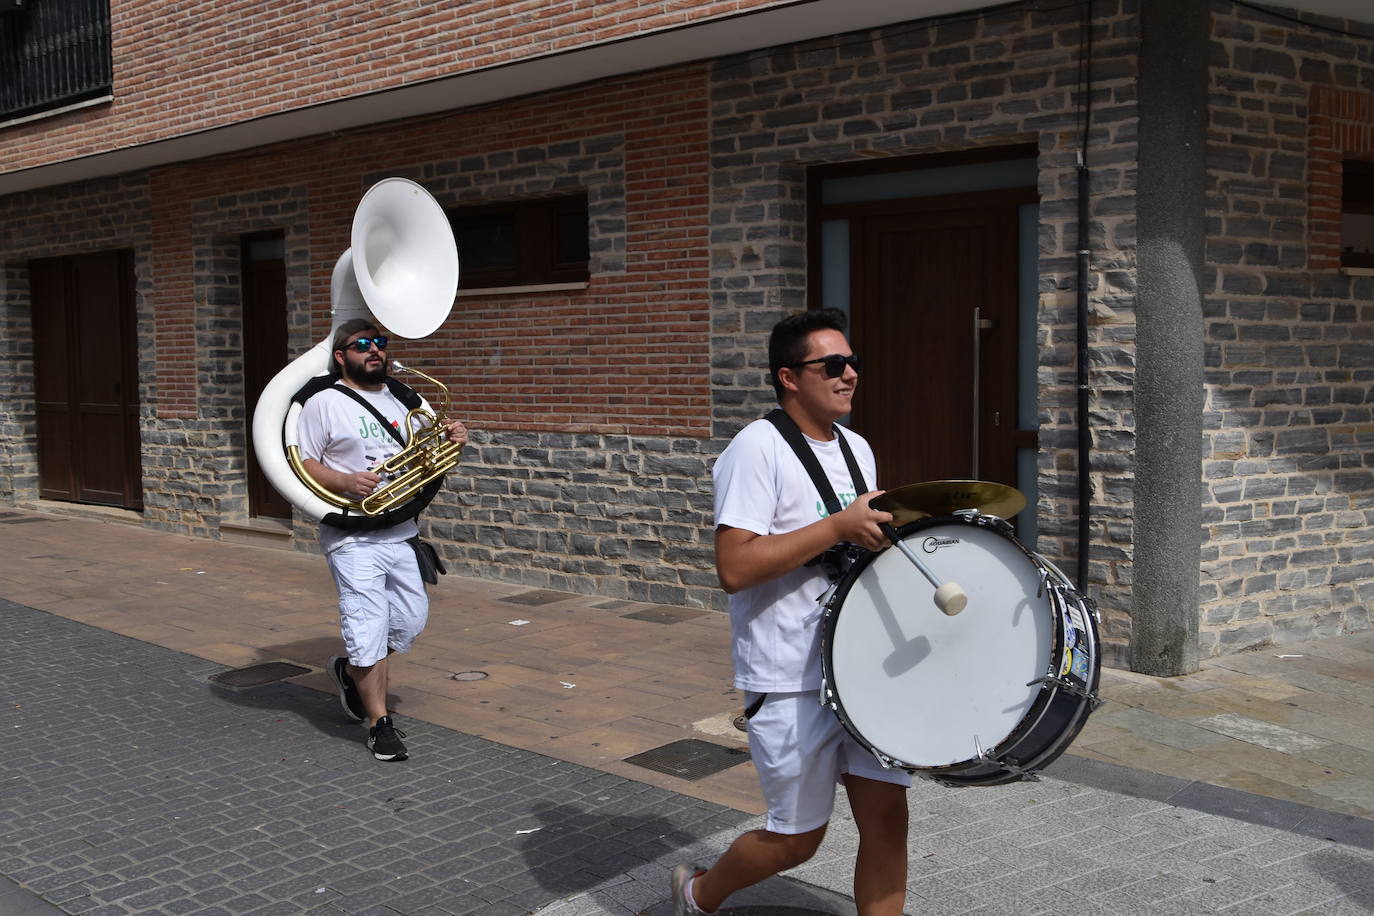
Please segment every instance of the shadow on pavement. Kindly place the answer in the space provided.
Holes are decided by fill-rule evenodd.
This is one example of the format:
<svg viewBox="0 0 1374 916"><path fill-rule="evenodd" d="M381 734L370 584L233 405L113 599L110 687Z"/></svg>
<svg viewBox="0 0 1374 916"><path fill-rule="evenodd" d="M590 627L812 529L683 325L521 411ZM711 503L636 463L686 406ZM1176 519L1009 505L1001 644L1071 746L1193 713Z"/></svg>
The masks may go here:
<svg viewBox="0 0 1374 916"><path fill-rule="evenodd" d="M1370 871L1368 859L1331 849L1312 853L1307 858L1315 871L1343 890L1351 901L1374 912L1374 872Z"/></svg>
<svg viewBox="0 0 1374 916"><path fill-rule="evenodd" d="M590 890L608 880L625 874L660 856L693 844L700 838L684 830L665 817L625 814L619 815L587 810L572 805L538 802L531 810L542 826L519 838L519 850L530 873L541 886L561 897Z"/></svg>
<svg viewBox="0 0 1374 916"><path fill-rule="evenodd" d="M253 687L235 689L212 683L206 685L208 692L218 700L243 709L278 712L294 716L326 736L346 743L365 744L366 732L362 725L351 720L342 711L336 696L323 694L288 682L274 682Z"/></svg>

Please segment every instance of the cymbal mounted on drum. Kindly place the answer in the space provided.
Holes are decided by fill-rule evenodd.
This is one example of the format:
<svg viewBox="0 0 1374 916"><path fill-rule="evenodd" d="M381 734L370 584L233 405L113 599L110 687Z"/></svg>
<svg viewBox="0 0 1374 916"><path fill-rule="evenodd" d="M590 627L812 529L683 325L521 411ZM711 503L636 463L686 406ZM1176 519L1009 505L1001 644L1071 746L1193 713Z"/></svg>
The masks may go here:
<svg viewBox="0 0 1374 916"><path fill-rule="evenodd" d="M1006 517L1020 511L1027 504L1024 496L1016 489L1005 485L982 481L960 480L946 480L914 484L889 490L870 501L870 507L893 514L893 523L881 525L885 535L935 588L934 603L946 615L953 616L964 610L969 600L966 591L956 582L944 582L903 542L896 529L921 519L964 511Z"/></svg>
<svg viewBox="0 0 1374 916"><path fill-rule="evenodd" d="M303 401L295 398L309 382L334 370L332 340L336 328L355 317L371 320L398 336L414 339L430 336L448 318L458 289L459 261L451 225L441 206L423 187L405 178L385 178L367 190L355 211L351 227L351 247L336 260L331 279L331 327L328 336L277 374L262 391L252 422L254 449L262 470L274 487L307 517L350 529L382 528L415 516L433 497L460 449L439 436L412 434L405 450L391 459L412 472L391 470L406 481L393 500L373 493L367 505L335 495L305 473L298 451L297 421ZM431 432L445 422L422 398L412 411ZM447 388L428 376L423 376L441 387L447 404Z"/></svg>
<svg viewBox="0 0 1374 916"><path fill-rule="evenodd" d="M1026 498L1019 490L1003 484L976 480L940 480L912 484L888 490L870 503L873 508L892 513L894 517L893 524L897 527L925 518L953 514L958 511L971 510L1005 519L1014 516L1026 506Z"/></svg>

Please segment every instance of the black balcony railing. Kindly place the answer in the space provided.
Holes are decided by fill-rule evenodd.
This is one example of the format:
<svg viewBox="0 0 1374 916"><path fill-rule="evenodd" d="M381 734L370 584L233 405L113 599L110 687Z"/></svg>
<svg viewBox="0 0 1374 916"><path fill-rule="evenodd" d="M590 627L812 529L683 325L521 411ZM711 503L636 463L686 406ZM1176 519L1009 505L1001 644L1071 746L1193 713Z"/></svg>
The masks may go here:
<svg viewBox="0 0 1374 916"><path fill-rule="evenodd" d="M0 120L9 120L109 95L112 87L112 67L109 0L0 0Z"/></svg>

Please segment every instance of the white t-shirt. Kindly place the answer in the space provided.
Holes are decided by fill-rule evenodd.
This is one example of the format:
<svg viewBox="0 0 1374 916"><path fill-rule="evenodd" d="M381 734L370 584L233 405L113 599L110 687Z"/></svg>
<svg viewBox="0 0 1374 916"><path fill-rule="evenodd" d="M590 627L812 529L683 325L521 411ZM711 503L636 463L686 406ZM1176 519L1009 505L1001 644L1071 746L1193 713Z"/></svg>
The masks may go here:
<svg viewBox="0 0 1374 916"><path fill-rule="evenodd" d="M368 410L336 388L328 388L307 400L298 419L298 439L302 459L314 459L333 470L352 473L371 469L400 451L402 447ZM413 519L390 527L369 531L349 531L321 523L319 536L322 549L328 552L349 541L398 542L417 535L418 527ZM377 391L353 389L399 430L409 411L387 388Z"/></svg>
<svg viewBox="0 0 1374 916"><path fill-rule="evenodd" d="M820 689L819 625L824 609L817 601L831 584L822 565L798 568L774 580L738 592L730 596L731 629L736 688L758 692L791 692ZM792 532L825 517L829 513L804 467L773 424L761 418L739 432L719 458L713 469L715 524L744 529L762 536ZM837 439L824 443L807 438L843 508L858 497ZM870 445L860 436L845 429L845 437L870 489L875 487L875 462Z"/></svg>

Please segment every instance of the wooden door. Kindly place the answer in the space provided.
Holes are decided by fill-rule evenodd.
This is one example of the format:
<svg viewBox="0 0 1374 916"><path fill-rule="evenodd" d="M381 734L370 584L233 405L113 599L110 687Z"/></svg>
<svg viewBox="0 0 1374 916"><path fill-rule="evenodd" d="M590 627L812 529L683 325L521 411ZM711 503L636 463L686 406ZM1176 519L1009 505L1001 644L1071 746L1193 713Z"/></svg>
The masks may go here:
<svg viewBox="0 0 1374 916"><path fill-rule="evenodd" d="M242 315L244 347L244 392L249 431L247 435L249 510L253 517L291 519L292 507L266 479L254 454L251 432L251 419L264 386L288 363L286 280L283 237L280 233L244 236L241 249Z"/></svg>
<svg viewBox="0 0 1374 916"><path fill-rule="evenodd" d="M142 510L141 444L138 418L137 341L134 304L135 286L132 251L124 250L35 260L30 264L38 434L39 487L43 498Z"/></svg>
<svg viewBox="0 0 1374 916"><path fill-rule="evenodd" d="M866 362L852 417L853 427L871 441L877 455L879 480L884 488L940 479L984 479L1016 486L1016 450L1024 437L1017 434L1017 345L1018 333L1017 262L1017 207L1027 195L1021 192L994 192L876 203L851 214L851 341Z"/></svg>

